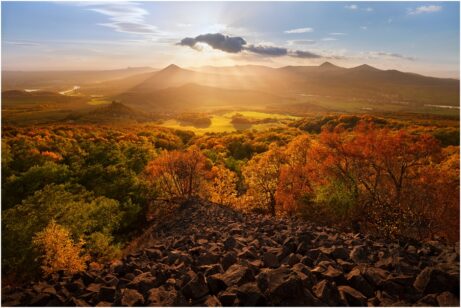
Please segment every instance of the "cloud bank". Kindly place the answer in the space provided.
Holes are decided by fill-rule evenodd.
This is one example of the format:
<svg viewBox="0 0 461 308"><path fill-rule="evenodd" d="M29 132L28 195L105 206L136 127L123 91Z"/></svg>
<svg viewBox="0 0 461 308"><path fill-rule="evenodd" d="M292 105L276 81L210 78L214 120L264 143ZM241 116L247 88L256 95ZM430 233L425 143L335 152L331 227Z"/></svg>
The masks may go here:
<svg viewBox="0 0 461 308"><path fill-rule="evenodd" d="M234 53L247 52L263 56L273 57L286 56L301 58L322 58L322 56L309 51L295 50L290 50L284 47L261 45L247 45L246 40L241 37L235 36L235 37L226 35L219 33L212 33L199 35L194 38L190 37L183 38L177 45L190 47L200 52L200 49L199 43L204 43L215 49L230 53Z"/></svg>
<svg viewBox="0 0 461 308"><path fill-rule="evenodd" d="M149 14L148 11L138 6L138 4L133 2L121 2L117 3L111 2L103 3L84 2L79 4L79 5L88 7L88 10L107 16L110 22L104 23L100 23L99 25L112 28L119 32L125 33L149 35L150 34L158 34L159 32L156 27L150 24L145 21L145 16Z"/></svg>
<svg viewBox="0 0 461 308"><path fill-rule="evenodd" d="M188 46L192 48L197 49L197 43L205 43L212 47L213 49L217 49L225 52L232 53L238 53L242 51L244 46L246 42L243 38L239 37L233 37L221 34L222 33L216 33L214 34L206 34L200 35L194 38L187 37L181 40L178 45L184 46Z"/></svg>
<svg viewBox="0 0 461 308"><path fill-rule="evenodd" d="M285 48L270 46L257 45L259 46L251 45L249 45L249 46L245 48L245 50L258 54L262 55L273 56L283 56L288 54L288 50Z"/></svg>
<svg viewBox="0 0 461 308"><path fill-rule="evenodd" d="M416 60L415 59L414 57L406 56L398 53L394 53L382 51L370 51L366 53L369 57L376 58L398 59L402 59L412 61Z"/></svg>
<svg viewBox="0 0 461 308"><path fill-rule="evenodd" d="M305 28L300 28L288 30L284 31L284 33L289 34L295 34L304 33L313 32L313 28L307 27Z"/></svg>
<svg viewBox="0 0 461 308"><path fill-rule="evenodd" d="M314 53L308 52L309 51L293 50L295 51L290 51L290 56L294 57L303 58L313 59L317 58L321 58L323 57Z"/></svg>
<svg viewBox="0 0 461 308"><path fill-rule="evenodd" d="M432 13L437 12L442 10L442 6L436 5L422 5L424 6L420 6L414 9L409 9L408 12L409 15L416 15L426 13Z"/></svg>

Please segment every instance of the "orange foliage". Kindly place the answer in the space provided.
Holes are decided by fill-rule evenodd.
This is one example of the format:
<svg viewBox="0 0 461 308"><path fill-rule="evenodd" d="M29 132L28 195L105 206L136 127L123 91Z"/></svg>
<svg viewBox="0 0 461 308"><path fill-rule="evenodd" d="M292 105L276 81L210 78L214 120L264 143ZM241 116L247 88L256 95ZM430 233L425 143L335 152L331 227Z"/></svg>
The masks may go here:
<svg viewBox="0 0 461 308"><path fill-rule="evenodd" d="M268 210L272 215L276 215L276 193L279 181L281 170L285 162L286 157L279 147L272 146L267 152L254 156L243 169L243 173L248 189L246 194L248 199L254 202L254 207L257 207Z"/></svg>
<svg viewBox="0 0 461 308"><path fill-rule="evenodd" d="M149 163L146 169L146 173L149 180L156 185L157 185L162 196L169 200L177 198L187 200L197 196L202 191L203 179L207 171L206 158L197 147L194 146L185 151L164 151L154 160Z"/></svg>
<svg viewBox="0 0 461 308"><path fill-rule="evenodd" d="M308 135L301 135L294 139L288 146L285 152L287 159L287 163L281 168L279 182L276 193L276 200L278 210L291 214L299 213L300 209L300 203L299 201L313 192L310 178L312 174L311 169L311 164L308 164L310 158L308 154L310 149L311 142Z"/></svg>
<svg viewBox="0 0 461 308"><path fill-rule="evenodd" d="M444 165L438 165L441 152L438 142L432 137L427 135L412 135L404 131L392 131L385 129L376 129L368 125L360 124L351 134L340 130L322 132L318 143L314 145L309 153L311 160L292 169L294 173L304 175L320 186L335 182L341 183L355 199L355 206L350 218L360 220L363 227L388 236L400 234L417 237L429 236L434 230L437 213L442 208L451 208L452 215L458 216L459 194L449 193L450 201L445 200L446 193L444 187L448 177L453 184L448 186L456 189L457 174L447 177L439 170ZM306 190L299 178L295 183L302 186L290 194L294 196ZM432 179L430 183L431 189L424 187L425 179L430 173ZM283 184L283 190L290 186ZM451 206L443 206L448 201ZM290 176L296 178L292 173Z"/></svg>
<svg viewBox="0 0 461 308"><path fill-rule="evenodd" d="M54 152L48 151L45 151L41 152L41 155L45 157L49 158L54 161L58 161L62 160L62 156L61 155Z"/></svg>

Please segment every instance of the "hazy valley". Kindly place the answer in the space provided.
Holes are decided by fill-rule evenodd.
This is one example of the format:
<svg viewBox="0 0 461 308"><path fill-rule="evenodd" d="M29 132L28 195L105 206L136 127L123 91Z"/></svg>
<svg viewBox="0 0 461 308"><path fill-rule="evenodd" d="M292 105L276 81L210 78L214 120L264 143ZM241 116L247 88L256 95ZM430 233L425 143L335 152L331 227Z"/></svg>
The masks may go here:
<svg viewBox="0 0 461 308"><path fill-rule="evenodd" d="M296 115L319 112L344 112L377 114L385 112L417 113L456 116L459 111L459 81L454 79L444 79L428 77L391 70L384 71L365 65L349 69L339 67L327 62L319 66L270 68L261 66L207 67L194 71L171 65L161 70L150 70L146 68L90 72L3 72L2 108L5 114L4 123L42 123L75 118L85 122L85 114L116 101L128 106L139 116L127 115L128 119L143 122L168 117L172 114L185 113L212 113L222 110L255 110L288 113ZM98 121L92 117L93 122Z"/></svg>

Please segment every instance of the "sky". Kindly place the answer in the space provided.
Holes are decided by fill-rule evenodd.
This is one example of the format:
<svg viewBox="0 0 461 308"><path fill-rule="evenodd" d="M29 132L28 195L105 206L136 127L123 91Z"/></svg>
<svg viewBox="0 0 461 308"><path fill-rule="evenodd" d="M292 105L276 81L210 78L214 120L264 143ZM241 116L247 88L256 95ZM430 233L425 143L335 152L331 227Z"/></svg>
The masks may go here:
<svg viewBox="0 0 461 308"><path fill-rule="evenodd" d="M2 70L68 70L111 69L145 66L161 68L173 63L182 67L244 65L249 64L277 67L289 65L318 65L326 61L345 67L351 67L365 63L383 69L395 69L440 77L459 77L460 37L459 2L111 2L1 2Z"/></svg>

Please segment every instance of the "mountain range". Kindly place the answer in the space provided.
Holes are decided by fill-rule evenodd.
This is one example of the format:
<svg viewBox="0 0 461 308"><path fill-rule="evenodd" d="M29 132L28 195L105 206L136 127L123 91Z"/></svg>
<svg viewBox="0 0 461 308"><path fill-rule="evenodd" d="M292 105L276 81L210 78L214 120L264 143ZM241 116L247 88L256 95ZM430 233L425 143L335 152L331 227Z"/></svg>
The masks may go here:
<svg viewBox="0 0 461 308"><path fill-rule="evenodd" d="M200 108L259 107L275 106L279 108L295 104L322 104L322 100L333 101L338 104L345 102L363 102L377 106L386 105L408 106L410 108L418 108L428 105L438 105L459 106L459 80L455 79L430 77L393 70L382 70L365 64L351 68L340 67L329 62L316 66L288 66L277 68L253 65L226 67L206 67L186 69L173 64L159 70L148 68L141 68L99 72L86 79L91 73L60 73L59 77L61 85L67 80L74 82L85 79L79 86L81 95L94 96L103 96L141 109L148 112L167 111L195 111ZM46 76L57 77L49 72L41 76L37 71L31 74L45 84L51 84L53 80L48 80ZM12 85L11 79L13 73L4 74L3 85Z"/></svg>
<svg viewBox="0 0 461 308"><path fill-rule="evenodd" d="M134 76L118 80L118 87L113 87L114 81L98 84L104 94L115 97L126 103L141 105L152 109L167 108L177 108L197 106L217 106L232 105L236 106L261 105L276 105L308 101L313 97L326 97L351 100L360 100L380 104L384 103L410 105L436 104L441 105L459 105L459 80L428 77L411 73L406 73L395 70L382 70L366 65L350 68L344 68L326 62L319 66L290 66L279 68L272 68L261 66L241 66L225 68L204 68L200 70L190 70L171 65L162 70L137 76L139 83L133 84ZM120 86L130 84L131 88Z"/></svg>

